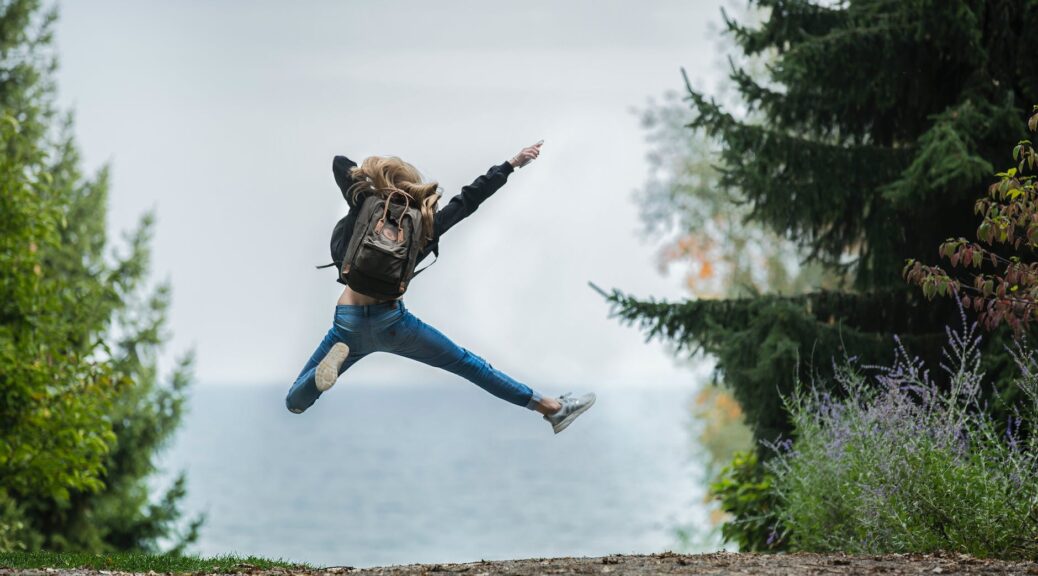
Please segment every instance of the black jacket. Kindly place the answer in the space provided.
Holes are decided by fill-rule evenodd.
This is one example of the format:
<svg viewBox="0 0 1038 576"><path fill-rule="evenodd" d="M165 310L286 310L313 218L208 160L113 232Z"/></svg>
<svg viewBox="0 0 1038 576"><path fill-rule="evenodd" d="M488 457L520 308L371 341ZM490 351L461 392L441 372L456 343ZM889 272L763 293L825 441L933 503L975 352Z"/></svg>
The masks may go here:
<svg viewBox="0 0 1038 576"><path fill-rule="evenodd" d="M438 244L440 236L461 220L473 213L481 203L506 183L509 174L513 172L515 168L506 160L500 164L491 166L485 174L478 177L470 184L462 187L461 192L450 199L446 206L435 213L432 239L423 248L418 254L416 263L421 261L431 253L438 253ZM359 196L359 202L355 203L348 191L355 181L350 177L349 170L358 164L344 156L338 155L333 158L332 169L334 178L350 208L344 221L346 238L351 237L360 207L369 194L362 192ZM340 274L337 279L339 283L345 284Z"/></svg>

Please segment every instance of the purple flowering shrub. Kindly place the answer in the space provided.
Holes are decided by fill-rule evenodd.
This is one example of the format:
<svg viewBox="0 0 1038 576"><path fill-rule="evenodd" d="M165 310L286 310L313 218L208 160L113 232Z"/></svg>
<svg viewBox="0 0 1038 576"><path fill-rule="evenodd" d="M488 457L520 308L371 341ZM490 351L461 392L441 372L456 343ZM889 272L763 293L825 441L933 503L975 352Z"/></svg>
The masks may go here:
<svg viewBox="0 0 1038 576"><path fill-rule="evenodd" d="M946 329L948 340L938 374L934 374L897 341L892 366L858 366L852 358L837 366L835 377L843 394L836 398L823 387L797 386L793 395L784 399L793 423L795 441L786 440L770 445L777 454L766 463L779 504L773 537L786 539L791 549L869 553L953 550L985 557L1038 558L1038 435L1033 427L1038 420L1038 357L1021 341L1011 351L1020 372L1015 381L1028 401L1006 422L996 422L981 403L980 392L984 375L980 370L979 336L976 323L968 324L964 312L960 330Z"/></svg>

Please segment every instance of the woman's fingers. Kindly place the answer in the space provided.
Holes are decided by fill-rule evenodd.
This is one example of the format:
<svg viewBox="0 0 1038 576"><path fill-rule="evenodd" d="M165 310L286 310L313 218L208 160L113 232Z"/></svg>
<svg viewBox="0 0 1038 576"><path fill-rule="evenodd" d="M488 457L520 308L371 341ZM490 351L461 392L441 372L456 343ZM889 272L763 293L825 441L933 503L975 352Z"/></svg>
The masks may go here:
<svg viewBox="0 0 1038 576"><path fill-rule="evenodd" d="M516 155L516 159L521 167L522 166L537 158L539 155L540 146L543 144L543 140L542 140L532 145L524 148Z"/></svg>

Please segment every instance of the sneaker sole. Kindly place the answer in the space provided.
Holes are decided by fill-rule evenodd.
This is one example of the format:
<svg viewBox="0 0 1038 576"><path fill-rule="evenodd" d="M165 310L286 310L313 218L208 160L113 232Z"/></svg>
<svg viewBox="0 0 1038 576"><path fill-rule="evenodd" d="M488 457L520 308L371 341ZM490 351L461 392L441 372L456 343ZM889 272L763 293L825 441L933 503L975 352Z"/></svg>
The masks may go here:
<svg viewBox="0 0 1038 576"><path fill-rule="evenodd" d="M339 369L349 354L349 347L344 343L340 342L333 345L329 351L316 368L315 381L316 388L322 392L326 391L334 385L339 375Z"/></svg>
<svg viewBox="0 0 1038 576"><path fill-rule="evenodd" d="M590 401L585 405L565 418L560 422L553 426L554 433L558 434L569 426L569 424L593 405L597 399L597 396L592 396Z"/></svg>

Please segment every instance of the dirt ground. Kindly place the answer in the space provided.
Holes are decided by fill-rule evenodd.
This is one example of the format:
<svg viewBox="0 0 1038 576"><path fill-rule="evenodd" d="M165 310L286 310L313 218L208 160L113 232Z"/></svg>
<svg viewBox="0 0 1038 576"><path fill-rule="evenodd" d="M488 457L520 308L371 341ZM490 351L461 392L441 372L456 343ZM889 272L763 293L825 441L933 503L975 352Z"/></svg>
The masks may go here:
<svg viewBox="0 0 1038 576"><path fill-rule="evenodd" d="M962 555L893 555L871 557L809 554L770 555L731 553L696 554L692 555L663 553L651 555L617 555L594 558L568 558L534 559L456 564L397 566L344 571L351 575L377 575L463 574L467 576L514 575L626 574L634 575L667 574L728 575L745 574L780 575L882 574L888 576L931 574L1038 574L1038 562L1017 563L981 560Z"/></svg>
<svg viewBox="0 0 1038 576"><path fill-rule="evenodd" d="M753 574L774 575L833 575L874 574L886 576L914 575L1003 574L1038 575L1038 563L983 560L959 554L859 556L832 554L788 554L768 555L719 552L708 554L685 554L665 553L649 555L615 555L604 557L530 559L503 561L486 561L458 564L418 564L359 569L343 566L300 572L284 570L262 570L246 565L240 565L238 574L257 576L399 575L403 576L418 575L444 576L454 574L469 576L514 575L567 575L590 574L639 575L660 574L733 575ZM0 576L118 576L123 573L105 571L37 569L27 570L0 569Z"/></svg>

